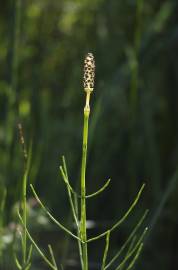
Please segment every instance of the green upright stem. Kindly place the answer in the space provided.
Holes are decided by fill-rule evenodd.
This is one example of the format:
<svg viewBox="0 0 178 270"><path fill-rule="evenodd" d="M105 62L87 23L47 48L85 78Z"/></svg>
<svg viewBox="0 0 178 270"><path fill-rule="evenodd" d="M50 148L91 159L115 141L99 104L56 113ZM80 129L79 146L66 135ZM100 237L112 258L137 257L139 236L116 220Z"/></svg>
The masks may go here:
<svg viewBox="0 0 178 270"><path fill-rule="evenodd" d="M80 228L81 238L84 243L82 243L82 247L83 265L83 270L88 270L88 258L87 245L86 240L87 242L86 223L86 189L85 185L86 169L87 150L88 136L88 124L90 109L86 106L84 110L84 117L83 136L83 141L82 156L81 175L81 221Z"/></svg>
<svg viewBox="0 0 178 270"><path fill-rule="evenodd" d="M27 243L26 227L27 225L27 212L26 195L27 179L28 172L26 168L26 170L24 174L23 183L22 200L23 217L24 230L23 233L23 262L25 266L27 259L27 249L26 251Z"/></svg>

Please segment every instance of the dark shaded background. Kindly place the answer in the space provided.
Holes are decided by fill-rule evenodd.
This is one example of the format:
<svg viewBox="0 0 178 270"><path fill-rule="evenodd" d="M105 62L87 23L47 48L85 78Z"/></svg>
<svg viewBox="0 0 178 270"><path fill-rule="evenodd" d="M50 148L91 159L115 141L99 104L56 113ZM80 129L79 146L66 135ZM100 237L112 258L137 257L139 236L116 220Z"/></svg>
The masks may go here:
<svg viewBox="0 0 178 270"><path fill-rule="evenodd" d="M80 171L84 93L82 89L83 61L86 52L93 52L96 60L96 81L95 90L92 96L87 178L88 193L94 191L101 186L104 180L111 177L112 181L108 191L88 203L88 218L95 221L96 225L88 232L94 234L103 229L122 215L129 205L142 183L146 182L145 192L135 212L113 237L113 252L119 247L144 210L149 207L150 213L146 222L150 229L138 267L145 270L149 269L174 270L178 269L178 249L177 220L178 200L177 196L178 168L178 105L178 2L171 0L164 1L124 0L75 0L32 0L18 1L6 0L1 3L0 12L0 181L1 205L5 186L8 190L4 211L1 211L1 269L15 269L7 252L11 247L10 230L15 220L15 204L19 201L21 181L23 170L23 159L18 138L17 123L22 121L27 145L32 138L33 148L30 182L34 183L41 196L53 213L63 221L70 223L70 213L64 187L59 175L60 158L63 153L66 157L72 185L77 187ZM28 204L32 209L31 227L36 238L44 248L51 241L59 258L68 257L67 265L79 268L77 262L76 247L51 226L31 199ZM91 268L98 269L102 244L99 240L97 244L91 244ZM33 269L46 269L35 256ZM29 189L29 198L33 197Z"/></svg>

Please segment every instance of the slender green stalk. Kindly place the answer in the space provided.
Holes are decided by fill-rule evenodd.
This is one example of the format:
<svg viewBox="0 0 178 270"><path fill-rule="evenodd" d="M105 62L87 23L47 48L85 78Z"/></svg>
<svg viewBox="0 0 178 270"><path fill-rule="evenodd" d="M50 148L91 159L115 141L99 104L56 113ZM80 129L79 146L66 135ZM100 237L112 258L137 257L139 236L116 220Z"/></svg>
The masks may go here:
<svg viewBox="0 0 178 270"><path fill-rule="evenodd" d="M104 252L103 257L101 270L104 270L105 268L106 261L109 247L110 237L110 231L108 231L106 236L106 240Z"/></svg>
<svg viewBox="0 0 178 270"><path fill-rule="evenodd" d="M27 179L28 171L27 173L27 169L24 174L23 181L22 201L23 217L24 230L23 233L23 246L22 250L23 254L23 262L24 266L26 264L27 256L27 237L26 233L27 221L27 212L26 195Z"/></svg>
<svg viewBox="0 0 178 270"><path fill-rule="evenodd" d="M86 172L86 164L87 154L88 134L88 127L89 115L90 111L85 107L84 112L84 117L83 136L82 160L81 173L81 226L80 228L81 238L84 243L82 244L83 256L83 270L88 270L88 258L87 245L86 240L87 242L86 223L86 188L85 184Z"/></svg>
<svg viewBox="0 0 178 270"><path fill-rule="evenodd" d="M24 173L22 181L22 185L21 202L22 219L23 223L24 229L21 235L22 255L21 269L24 270L30 269L31 264L30 262L32 250L31 246L28 252L27 250L27 234L26 230L27 224L27 200L26 196L27 192L27 183L30 165L31 157L31 153L32 145L30 144L29 150L27 156L27 152L24 137L22 126L19 122L18 126L20 143L22 148L23 155L24 161ZM18 256L15 256L15 260L17 268L19 268L17 257Z"/></svg>
<svg viewBox="0 0 178 270"><path fill-rule="evenodd" d="M88 53L85 59L84 64L84 90L86 93L86 103L84 109L84 114L83 135L82 153L81 172L81 221L80 228L81 240L83 241L82 246L83 266L83 270L88 270L88 261L87 242L86 221L86 188L85 184L86 178L86 164L87 156L88 134L88 126L90 111L90 95L94 88L95 66L95 61L93 55L90 53Z"/></svg>

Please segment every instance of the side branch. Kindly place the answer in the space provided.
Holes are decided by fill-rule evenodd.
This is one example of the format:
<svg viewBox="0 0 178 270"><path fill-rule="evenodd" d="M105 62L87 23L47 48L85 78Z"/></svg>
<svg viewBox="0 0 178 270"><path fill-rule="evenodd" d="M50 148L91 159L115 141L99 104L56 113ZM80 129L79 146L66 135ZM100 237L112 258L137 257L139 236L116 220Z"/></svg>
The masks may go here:
<svg viewBox="0 0 178 270"><path fill-rule="evenodd" d="M75 192L72 186L70 184L68 180L67 182L67 178L65 174L62 166L60 166L60 168L61 174L65 183L71 192L72 193L79 198L81 198L81 194L80 196L76 191ZM111 181L111 179L108 179L104 185L97 191L93 193L86 195L85 198L88 199L96 196L102 192L107 188Z"/></svg>
<svg viewBox="0 0 178 270"><path fill-rule="evenodd" d="M121 247L120 249L114 256L106 266L105 265L105 270L111 266L120 256L122 254L126 247L132 240L136 234L139 228L140 228L148 213L148 210L146 210L141 218L138 222L137 224L132 231L127 239Z"/></svg>
<svg viewBox="0 0 178 270"><path fill-rule="evenodd" d="M128 210L127 211L121 219L117 222L109 229L111 233L113 231L117 228L124 222L131 212L136 205L140 197L145 186L145 184L143 184L137 195L135 199ZM101 238L107 234L107 231L106 231L101 234L95 237L88 239L87 242L91 242Z"/></svg>
<svg viewBox="0 0 178 270"><path fill-rule="evenodd" d="M26 232L28 237L38 252L43 259L53 270L57 270L56 266L54 266L51 262L45 255L38 246L35 241L32 237L27 228L24 228ZM24 227L24 224L21 216L19 212L18 213L19 219L20 219Z"/></svg>
<svg viewBox="0 0 178 270"><path fill-rule="evenodd" d="M85 196L86 200L88 198L91 198L99 194L105 190L108 186L111 180L112 179L108 179L104 185L97 191L91 194Z"/></svg>
<svg viewBox="0 0 178 270"><path fill-rule="evenodd" d="M30 184L30 186L35 197L38 202L44 211L51 220L59 227L64 231L74 238L82 242L80 238L74 234L64 226L52 216L50 212L48 211L39 198L32 184Z"/></svg>

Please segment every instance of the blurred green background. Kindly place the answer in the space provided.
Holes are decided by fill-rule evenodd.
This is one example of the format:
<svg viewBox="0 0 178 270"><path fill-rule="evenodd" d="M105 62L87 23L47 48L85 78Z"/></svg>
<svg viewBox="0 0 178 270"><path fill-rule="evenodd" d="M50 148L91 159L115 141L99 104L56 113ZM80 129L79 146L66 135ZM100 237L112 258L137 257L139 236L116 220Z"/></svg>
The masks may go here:
<svg viewBox="0 0 178 270"><path fill-rule="evenodd" d="M108 190L88 203L88 219L94 224L89 231L91 235L103 230L121 216L128 207L142 183L146 182L145 192L134 213L115 235L112 240L113 252L122 244L145 208L150 208L150 213L146 223L150 228L140 260L136 268L147 270L149 269L174 270L178 269L178 236L177 232L178 188L178 53L178 1L168 0L163 1L125 0L59 0L6 0L1 3L0 12L0 213L1 240L0 249L2 270L14 270L11 248L14 223L16 219L14 209L20 198L20 192L23 170L23 159L18 137L17 124L20 120L23 126L27 145L33 140L32 162L29 181L34 184L48 207L65 223L70 223L70 212L64 186L59 175L60 156L64 154L67 160L72 185L77 187L80 174L81 148L84 98L82 79L83 75L83 61L86 53L91 52L95 55L96 65L96 77L95 90L92 95L87 176L87 188L89 194L99 188L107 178L111 177L112 181ZM79 269L76 246L53 226L49 224L36 205L29 189L28 194L31 211L30 224L32 233L43 248L49 243L54 244L59 261L68 258L66 264L69 269ZM91 269L99 269L100 253L103 241L99 241L90 247ZM32 269L46 269L36 254Z"/></svg>

